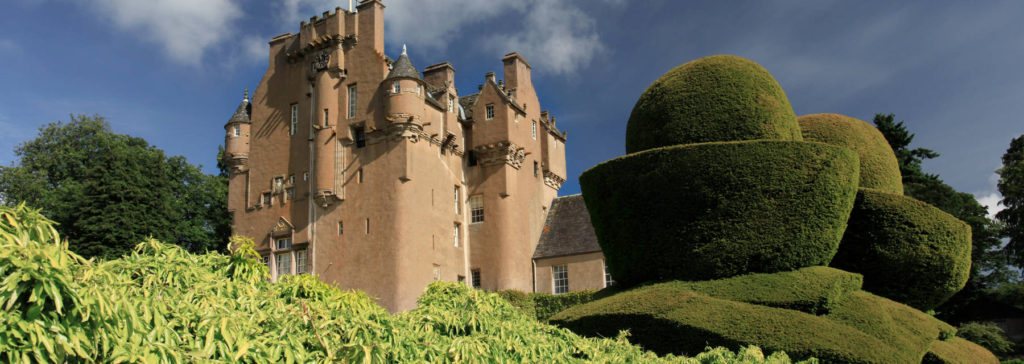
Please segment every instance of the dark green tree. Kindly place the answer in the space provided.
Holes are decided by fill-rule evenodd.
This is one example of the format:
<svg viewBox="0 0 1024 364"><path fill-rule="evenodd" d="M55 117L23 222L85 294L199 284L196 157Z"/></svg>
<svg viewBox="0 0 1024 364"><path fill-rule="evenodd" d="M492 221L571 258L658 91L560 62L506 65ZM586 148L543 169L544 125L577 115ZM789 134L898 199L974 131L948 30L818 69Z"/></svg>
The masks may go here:
<svg viewBox="0 0 1024 364"><path fill-rule="evenodd" d="M55 122L42 127L37 138L23 143L14 150L18 158L16 164L0 168L0 200L7 204L24 203L42 209L43 213L59 223L58 230L70 239L70 247L80 255L110 257L121 255L148 236L179 245L196 252L224 249L230 230L230 218L226 210L226 177L207 175L181 157L166 157L162 151L150 145L143 139L115 133L101 116L72 115L69 123Z"/></svg>
<svg viewBox="0 0 1024 364"><path fill-rule="evenodd" d="M1009 243L1006 247L1007 252L1018 266L1024 266L1024 134L1011 141L1010 146L1002 157L1003 167L996 171L1000 177L997 187L1003 198L1001 202L1005 208L997 214L997 218L1004 224L1004 231L1009 239Z"/></svg>
<svg viewBox="0 0 1024 364"><path fill-rule="evenodd" d="M922 166L922 160L936 158L939 154L929 149L921 148L909 148L915 135L908 131L903 121L894 122L894 114L875 114L874 122L896 154L903 180L906 195L928 203L968 223L972 229L972 263L970 277L965 288L937 309L943 319L958 322L969 319L968 307L979 299L988 299L988 291L997 286L1010 280L1013 273L1000 248L1002 235L1001 225L987 216L987 208L979 203L972 194L960 192L942 181L938 175L924 173Z"/></svg>

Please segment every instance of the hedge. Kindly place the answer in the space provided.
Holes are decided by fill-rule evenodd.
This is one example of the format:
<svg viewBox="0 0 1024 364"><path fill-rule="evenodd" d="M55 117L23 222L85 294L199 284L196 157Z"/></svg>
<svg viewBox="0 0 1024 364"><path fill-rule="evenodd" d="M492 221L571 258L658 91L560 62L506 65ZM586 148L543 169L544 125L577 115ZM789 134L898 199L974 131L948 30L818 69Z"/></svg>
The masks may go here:
<svg viewBox="0 0 1024 364"><path fill-rule="evenodd" d="M863 274L865 290L902 302L922 310L928 310L936 307L964 287L969 275L971 260L971 231L970 226L937 208L912 198L871 189L861 188L858 192L847 230L831 266Z"/></svg>
<svg viewBox="0 0 1024 364"><path fill-rule="evenodd" d="M545 293L528 293L517 290L504 290L495 292L502 298L531 317L535 317L538 321L545 322L553 315L566 309L573 306L589 302L593 300L597 291L587 290L566 293L557 295Z"/></svg>
<svg viewBox="0 0 1024 364"><path fill-rule="evenodd" d="M626 152L631 153L659 147L693 143L765 139L797 141L803 140L795 115L785 93L774 78L761 66L745 58L727 55L717 55L694 60L672 69L651 84L643 93L635 105L628 122L626 133Z"/></svg>
<svg viewBox="0 0 1024 364"><path fill-rule="evenodd" d="M876 189L897 194L903 194L903 184L897 160L892 149L880 131L870 124L861 120L838 114L823 113L799 116L797 120L800 126L804 140L821 142L840 146L851 149L860 156L860 181L859 186Z"/></svg>
<svg viewBox="0 0 1024 364"><path fill-rule="evenodd" d="M911 362L914 354L920 359L922 353L906 353L884 341L856 329L822 317L797 311L757 305L710 297L696 292L681 292L665 284L639 288L610 297L568 309L551 318L551 322L585 336L600 337L614 335L620 330L630 329L630 341L661 354L684 354L700 352L706 346L740 347L749 343L755 343L767 350L783 350L793 359L815 357L829 363L878 363Z"/></svg>
<svg viewBox="0 0 1024 364"><path fill-rule="evenodd" d="M782 141L744 141L695 144L658 148L606 161L584 172L580 177L580 184L596 235L603 250L609 270L617 282L627 286L653 281L714 279L749 273L786 271L814 265L827 265L835 253L852 206L858 178L858 162L856 154L847 149L821 143Z"/></svg>
<svg viewBox="0 0 1024 364"><path fill-rule="evenodd" d="M993 354L979 345L961 338L955 338L949 341L939 341L933 342L929 351L922 362L922 364L996 364L1000 363L999 359Z"/></svg>
<svg viewBox="0 0 1024 364"><path fill-rule="evenodd" d="M846 296L835 309L826 316L829 319L857 329L881 340L902 351L906 357L914 360L897 362L920 362L932 342L943 338L948 339L952 338L955 331L953 327L933 317L911 307L864 291L857 291Z"/></svg>

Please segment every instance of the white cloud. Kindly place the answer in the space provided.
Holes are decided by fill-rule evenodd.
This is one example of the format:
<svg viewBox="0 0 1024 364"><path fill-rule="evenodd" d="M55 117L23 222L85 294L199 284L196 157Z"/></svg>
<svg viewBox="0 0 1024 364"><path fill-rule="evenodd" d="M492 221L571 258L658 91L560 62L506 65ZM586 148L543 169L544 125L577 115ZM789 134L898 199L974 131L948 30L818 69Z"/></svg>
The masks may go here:
<svg viewBox="0 0 1024 364"><path fill-rule="evenodd" d="M988 217L991 219L995 219L995 214L1002 210L1000 202L1002 200L1002 196L997 192L991 192L987 194L975 195L975 197L981 205L986 206L988 211Z"/></svg>
<svg viewBox="0 0 1024 364"><path fill-rule="evenodd" d="M241 41L242 52L245 58L254 62L261 62L267 60L269 53L269 47L267 39L263 37L250 35L243 38Z"/></svg>
<svg viewBox="0 0 1024 364"><path fill-rule="evenodd" d="M144 39L160 44L168 57L175 61L187 64L197 65L201 62L203 54L207 49L234 34L232 26L242 14L236 0L151 0L147 1L129 0L97 0L90 5L98 12L109 18L117 28L135 34Z"/></svg>
<svg viewBox="0 0 1024 364"><path fill-rule="evenodd" d="M489 47L498 52L518 51L533 63L538 69L558 74L574 74L581 68L587 66L594 57L605 50L597 32L596 21L579 7L566 1L550 0L533 0L527 5L528 10L522 31L509 34L491 34L487 43Z"/></svg>

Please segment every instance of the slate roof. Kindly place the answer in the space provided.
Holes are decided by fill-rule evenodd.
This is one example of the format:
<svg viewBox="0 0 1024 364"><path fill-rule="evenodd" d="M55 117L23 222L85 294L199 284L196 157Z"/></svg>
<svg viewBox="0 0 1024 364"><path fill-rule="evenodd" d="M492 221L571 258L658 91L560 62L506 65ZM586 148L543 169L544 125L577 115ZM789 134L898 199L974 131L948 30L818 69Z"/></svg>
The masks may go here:
<svg viewBox="0 0 1024 364"><path fill-rule="evenodd" d="M591 223L589 214L581 194L558 197L552 203L538 244L532 259L538 259L597 252L603 251L599 245Z"/></svg>
<svg viewBox="0 0 1024 364"><path fill-rule="evenodd" d="M385 79L398 78L412 78L423 81L420 74L413 65L407 54L403 53L393 64L391 70Z"/></svg>
<svg viewBox="0 0 1024 364"><path fill-rule="evenodd" d="M246 95L245 97L227 123L227 124L238 123L250 123L250 115L251 105L248 99L248 91L246 91Z"/></svg>
<svg viewBox="0 0 1024 364"><path fill-rule="evenodd" d="M465 114L465 119L469 120L473 118L472 111L475 105L480 94L473 94L464 96L460 96L458 101L464 110Z"/></svg>

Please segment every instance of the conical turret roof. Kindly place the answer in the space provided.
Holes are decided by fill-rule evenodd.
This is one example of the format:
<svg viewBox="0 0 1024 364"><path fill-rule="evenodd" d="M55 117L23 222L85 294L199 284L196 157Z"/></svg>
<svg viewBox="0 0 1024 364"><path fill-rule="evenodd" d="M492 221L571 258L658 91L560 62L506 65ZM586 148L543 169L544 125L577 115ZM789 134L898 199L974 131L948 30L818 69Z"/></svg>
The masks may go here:
<svg viewBox="0 0 1024 364"><path fill-rule="evenodd" d="M246 90L244 97L242 101L239 105L234 113L229 120L227 124L242 123L250 123L250 115L251 105L249 101L248 94L248 90Z"/></svg>
<svg viewBox="0 0 1024 364"><path fill-rule="evenodd" d="M399 58L395 62L392 66L392 69L385 79L398 78L411 78L423 81L420 74L414 66L407 54L405 46L403 44L403 51Z"/></svg>

